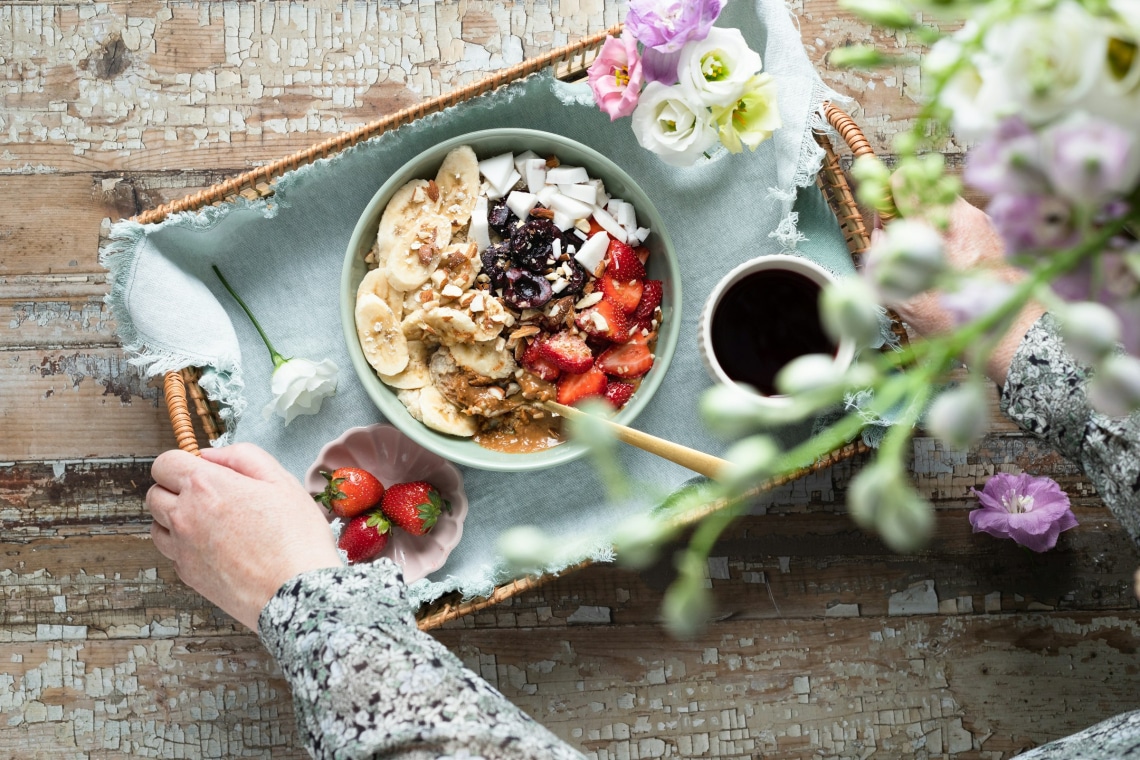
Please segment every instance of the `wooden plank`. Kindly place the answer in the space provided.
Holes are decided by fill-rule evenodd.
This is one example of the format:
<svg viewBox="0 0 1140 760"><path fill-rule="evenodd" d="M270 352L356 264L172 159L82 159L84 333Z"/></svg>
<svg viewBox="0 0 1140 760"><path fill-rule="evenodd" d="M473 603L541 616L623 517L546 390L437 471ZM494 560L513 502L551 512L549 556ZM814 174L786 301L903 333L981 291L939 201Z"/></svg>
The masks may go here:
<svg viewBox="0 0 1140 760"><path fill-rule="evenodd" d="M211 3L167 6L158 2L108 3L96 14L91 6L64 4L0 4L0 24L13 30L0 78L16 86L8 101L11 125L0 137L0 171L15 172L244 167L270 161L424 99L447 92L478 77L613 25L621 19L621 7L598 0L554 3L526 0L513 9L485 0L461 4L341 6L327 13L282 1L245 7ZM804 0L794 5L809 54L830 86L859 99L852 112L864 123L877 151L889 148L891 136L907 126L916 109L917 68L902 65L871 73L830 70L825 61L828 49L845 43L877 41L906 54L918 49L904 34L887 36L839 11L835 0ZM17 70L15 61L28 61L29 67Z"/></svg>
<svg viewBox="0 0 1140 760"><path fill-rule="evenodd" d="M718 623L690 641L680 642L649 626L589 626L539 636L530 630L441 631L437 637L510 699L563 738L597 758L683 756L738 758L865 757L910 757L1003 758L1135 706L1136 688L1128 677L1140 639L1137 614L1055 613L1045 614L790 621L729 621ZM7 635L0 643L0 659L7 663L0 700L7 726L0 734L0 752L19 755L29 747L51 748L53 756L95 758L150 754L166 757L300 757L287 689L270 657L253 636L205 638L164 635L145 639L98 640L80 628L40 628L32 639Z"/></svg>
<svg viewBox="0 0 1140 760"><path fill-rule="evenodd" d="M679 642L645 625L569 629L550 637L499 629L440 632L437 637L536 719L598 758L699 755L722 758L919 757L1002 758L1136 706L1136 687L1129 677L1138 643L1137 615L1056 614L955 617L875 618L847 621L731 621L718 623L691 641Z"/></svg>
<svg viewBox="0 0 1140 760"><path fill-rule="evenodd" d="M138 368L128 364L120 349L112 348L50 351L33 350L4 352L0 368L0 426L6 431L0 442L0 460L65 459L111 456L152 456L175 445L165 407L161 400L161 389L145 379Z"/></svg>

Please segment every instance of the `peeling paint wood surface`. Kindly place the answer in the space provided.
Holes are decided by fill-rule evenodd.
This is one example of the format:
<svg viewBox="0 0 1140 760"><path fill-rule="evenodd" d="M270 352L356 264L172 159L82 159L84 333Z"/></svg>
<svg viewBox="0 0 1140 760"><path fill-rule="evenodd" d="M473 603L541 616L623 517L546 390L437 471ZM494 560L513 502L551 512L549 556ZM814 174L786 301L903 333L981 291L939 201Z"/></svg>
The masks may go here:
<svg viewBox="0 0 1140 760"><path fill-rule="evenodd" d="M287 685L251 633L183 585L149 541L144 501L151 457L174 444L157 388L141 377L116 347L97 250L109 220L153 207L455 87L620 21L624 5L594 0L435 3L0 2L0 460L0 758L299 757ZM591 757L1003 758L1140 704L1135 662L1140 616L1129 586L1140 556L1074 466L1000 417L991 392L991 434L969 452L949 452L921 435L912 448L915 485L937 505L937 538L923 553L902 558L854 528L842 510L846 487L863 460L846 462L767 494L718 546L707 567L720 618L692 642L671 641L657 623L662 591L673 573L667 560L640 573L595 566L450 624L435 635L509 697ZM907 64L868 73L831 70L824 57L834 45L874 42L896 53L916 51L905 35L882 33L840 11L836 0L792 0L804 44L827 82L858 101L848 106L881 154L917 112L918 71ZM997 471L1052 475L1072 495L1080 524L1048 555L1035 555L969 530L967 491ZM950 140L943 149L955 167L961 147Z"/></svg>

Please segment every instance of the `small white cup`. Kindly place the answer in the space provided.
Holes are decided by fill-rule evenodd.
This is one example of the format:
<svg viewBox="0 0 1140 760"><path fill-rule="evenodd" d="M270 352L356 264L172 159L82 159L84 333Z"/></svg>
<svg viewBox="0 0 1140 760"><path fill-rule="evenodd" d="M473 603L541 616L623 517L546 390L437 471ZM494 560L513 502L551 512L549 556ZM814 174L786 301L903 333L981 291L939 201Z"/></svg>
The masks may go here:
<svg viewBox="0 0 1140 760"><path fill-rule="evenodd" d="M755 400L770 406L785 406L791 403L790 397L782 395L765 395L750 386L736 382L724 371L713 350L712 335L713 316L725 295L733 285L754 273L766 270L779 270L798 274L817 284L822 290L835 280L834 275L813 262L800 257L784 254L772 254L762 256L743 263L726 274L711 292L700 317L698 328L698 347L709 375L716 382L733 386L748 394ZM834 359L837 370L845 370L853 360L856 346L849 340L843 340L838 345ZM740 329L747 329L743 324Z"/></svg>

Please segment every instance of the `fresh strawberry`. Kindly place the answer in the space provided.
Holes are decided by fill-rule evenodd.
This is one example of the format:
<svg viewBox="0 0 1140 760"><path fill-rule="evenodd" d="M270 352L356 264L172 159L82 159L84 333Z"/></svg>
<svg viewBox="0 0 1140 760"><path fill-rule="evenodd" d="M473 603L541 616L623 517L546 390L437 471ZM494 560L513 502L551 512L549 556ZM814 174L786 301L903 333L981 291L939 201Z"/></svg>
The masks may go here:
<svg viewBox="0 0 1140 760"><path fill-rule="evenodd" d="M633 384L620 381L609 381L604 392L605 397L615 409L620 409L627 403L632 396L635 388Z"/></svg>
<svg viewBox="0 0 1140 760"><path fill-rule="evenodd" d="M648 340L645 336L636 335L626 343L614 346L602 353L599 357L595 366L607 374L626 379L636 378L645 375L653 365L654 357L648 347Z"/></svg>
<svg viewBox="0 0 1140 760"><path fill-rule="evenodd" d="M395 525L416 536L421 536L433 529L442 511L451 512L450 502L442 497L439 491L425 480L392 485L385 493L381 506L384 515Z"/></svg>
<svg viewBox="0 0 1140 760"><path fill-rule="evenodd" d="M567 331L560 331L538 342L540 355L563 372L580 373L586 371L593 363L593 354L582 338Z"/></svg>
<svg viewBox="0 0 1140 760"><path fill-rule="evenodd" d="M608 246L606 257L606 272L610 274L616 279L623 282L633 279L642 280L646 279L646 272L644 266L635 253L633 248L613 238Z"/></svg>
<svg viewBox="0 0 1140 760"><path fill-rule="evenodd" d="M631 322L636 323L638 330L653 331L652 321L656 315L656 311L662 302L663 294L663 283L659 280L645 280L642 291L641 300L631 316Z"/></svg>
<svg viewBox="0 0 1140 760"><path fill-rule="evenodd" d="M640 262L644 265L649 257L650 251L645 245L640 245L634 248L634 251Z"/></svg>
<svg viewBox="0 0 1140 760"><path fill-rule="evenodd" d="M532 341L525 351L521 360L523 367L542 380L549 382L554 382L561 376L561 370L543 356L541 345L542 341Z"/></svg>
<svg viewBox="0 0 1140 760"><path fill-rule="evenodd" d="M352 519L345 527L338 541L338 547L346 552L349 564L369 561L380 555L389 542L391 531L391 525L378 508Z"/></svg>
<svg viewBox="0 0 1140 760"><path fill-rule="evenodd" d="M612 342L624 342L630 334L630 323L622 309L611 301L603 300L593 306L578 312L575 317L575 324L583 331L592 336L603 338Z"/></svg>
<svg viewBox="0 0 1140 760"><path fill-rule="evenodd" d="M591 366L586 372L579 374L564 374L558 384L557 401L565 405L572 405L584 398L594 396L602 396L606 390L607 382L606 374L595 366Z"/></svg>
<svg viewBox="0 0 1140 760"><path fill-rule="evenodd" d="M643 285L640 280L618 281L608 271L600 280L600 284L604 299L610 301L619 307L626 314L634 313L642 299Z"/></svg>
<svg viewBox="0 0 1140 760"><path fill-rule="evenodd" d="M385 489L382 483L371 474L361 469L352 467L341 467L331 472L322 470L320 474L329 482L320 494L314 495L314 499L332 511L336 516L346 519L356 517L379 503Z"/></svg>

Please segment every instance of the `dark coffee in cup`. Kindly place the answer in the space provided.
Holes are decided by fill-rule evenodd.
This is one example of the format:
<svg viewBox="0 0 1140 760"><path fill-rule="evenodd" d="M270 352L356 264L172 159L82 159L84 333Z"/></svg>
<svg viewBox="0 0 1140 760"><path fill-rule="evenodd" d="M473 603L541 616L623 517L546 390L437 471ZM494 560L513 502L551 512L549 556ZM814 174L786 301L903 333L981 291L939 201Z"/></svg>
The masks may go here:
<svg viewBox="0 0 1140 760"><path fill-rule="evenodd" d="M824 332L819 315L820 286L803 275L788 270L768 269L748 274L728 289L713 312L711 331L713 353L726 374L734 381L750 385L766 395L776 395L775 377L782 368L795 358L812 353L836 354L836 346Z"/></svg>

